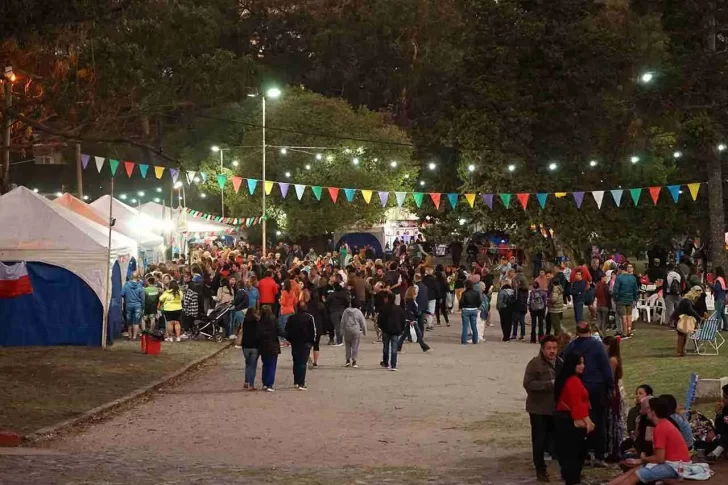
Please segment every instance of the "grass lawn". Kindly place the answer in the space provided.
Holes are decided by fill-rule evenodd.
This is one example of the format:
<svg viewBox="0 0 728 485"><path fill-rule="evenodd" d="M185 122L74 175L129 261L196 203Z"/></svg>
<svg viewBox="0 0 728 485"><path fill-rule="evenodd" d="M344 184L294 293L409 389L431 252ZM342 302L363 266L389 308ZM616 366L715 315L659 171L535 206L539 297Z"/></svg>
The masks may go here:
<svg viewBox="0 0 728 485"><path fill-rule="evenodd" d="M93 408L118 398L154 381L211 352L222 345L212 342L186 342L170 344L163 343L162 355L156 356L143 355L140 351L140 342L118 341L106 351L99 348L77 347L16 347L0 348L0 430L10 430L24 435L61 421L75 417Z"/></svg>

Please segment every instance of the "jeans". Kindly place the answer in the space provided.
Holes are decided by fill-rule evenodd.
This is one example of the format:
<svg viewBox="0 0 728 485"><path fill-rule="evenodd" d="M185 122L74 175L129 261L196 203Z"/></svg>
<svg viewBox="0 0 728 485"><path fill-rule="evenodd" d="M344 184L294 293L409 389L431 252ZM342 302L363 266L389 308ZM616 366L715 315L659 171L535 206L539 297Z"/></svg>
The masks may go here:
<svg viewBox="0 0 728 485"><path fill-rule="evenodd" d="M573 308L574 310L575 320L577 324L583 320L583 309L584 302L582 301L573 301Z"/></svg>
<svg viewBox="0 0 728 485"><path fill-rule="evenodd" d="M526 311L514 311L512 315L513 326L512 331L511 339L516 339L518 332L519 325L520 327L520 332L521 338L525 338L525 323Z"/></svg>
<svg viewBox="0 0 728 485"><path fill-rule="evenodd" d="M343 344L343 335L341 325L341 319L343 314L343 310L336 310L330 312L331 328L334 330L329 332L330 339L335 335L336 344Z"/></svg>
<svg viewBox="0 0 728 485"><path fill-rule="evenodd" d="M426 331L426 320L427 316L426 312L420 312L418 315L417 326L419 331L421 335L423 338Z"/></svg>
<svg viewBox="0 0 728 485"><path fill-rule="evenodd" d="M276 353L275 355L261 356L262 366L262 382L264 387L272 388L275 382L275 378L278 356Z"/></svg>
<svg viewBox="0 0 728 485"><path fill-rule="evenodd" d="M606 434L606 421L605 416L607 412L607 399L606 392L601 389L595 390L589 388L590 412L590 416L595 426L594 431L588 435L587 439L589 444L588 448L594 450L595 459L603 460L605 452L606 442L605 438Z"/></svg>
<svg viewBox="0 0 728 485"><path fill-rule="evenodd" d="M726 323L728 319L728 315L726 315L725 310L726 305L725 300L719 301L716 298L715 305L715 309L716 313L720 318L721 324L721 328L718 330L724 330L728 327L728 323Z"/></svg>
<svg viewBox="0 0 728 485"><path fill-rule="evenodd" d="M278 325L280 332L284 335L285 335L285 331L286 325L288 320L292 314L286 314L284 315L280 315L278 319Z"/></svg>
<svg viewBox="0 0 728 485"><path fill-rule="evenodd" d="M513 312L507 308L505 309L498 309L503 336L503 341L509 341L511 337L511 331L513 324Z"/></svg>
<svg viewBox="0 0 728 485"><path fill-rule="evenodd" d="M556 438L555 442L558 459L561 471L561 475L565 485L577 485L581 483L581 475L586 454L586 429L575 427L570 412L566 411L557 411L554 416L554 422Z"/></svg>
<svg viewBox="0 0 728 485"><path fill-rule="evenodd" d="M529 414L531 427L532 452L534 465L537 472L546 472L547 468L544 457L544 453L550 450L550 443L554 433L554 424L552 415L545 415Z"/></svg>
<svg viewBox="0 0 728 485"><path fill-rule="evenodd" d="M257 364L259 353L257 348L243 348L242 351L244 359L245 369L244 368L245 383L249 384L250 386L254 386L257 368Z"/></svg>
<svg viewBox="0 0 728 485"><path fill-rule="evenodd" d="M536 329L538 325L538 339L540 340L544 335L544 331L545 309L540 310L531 310L531 341L536 341Z"/></svg>
<svg viewBox="0 0 728 485"><path fill-rule="evenodd" d="M607 328L609 324L609 307L598 307L597 310L599 326L599 330L603 333L606 332Z"/></svg>
<svg viewBox="0 0 728 485"><path fill-rule="evenodd" d="M142 309L141 305L132 305L126 304L126 317L128 325L140 325L142 318Z"/></svg>
<svg viewBox="0 0 728 485"><path fill-rule="evenodd" d="M430 348L424 341L424 337L422 332L418 324L414 323L410 323L411 328L413 328L416 334L418 342L422 350L425 351L429 350ZM398 352L401 351L405 340L409 340L412 341L410 334L409 328L406 326L405 330L399 338L398 345Z"/></svg>
<svg viewBox="0 0 728 485"><path fill-rule="evenodd" d="M465 308L461 310L462 327L461 336L461 344L467 344L469 329L472 334L472 340L473 344L477 344L478 342L477 317L479 312L478 309Z"/></svg>
<svg viewBox="0 0 728 485"><path fill-rule="evenodd" d="M307 369L307 364L311 349L311 344L307 343L305 344L297 344L291 346L291 351L293 363L293 371L294 385L305 386L305 382Z"/></svg>
<svg viewBox="0 0 728 485"><path fill-rule="evenodd" d="M397 359L398 343L400 336L383 333L382 335L383 349L383 360L382 362L385 367L397 368Z"/></svg>

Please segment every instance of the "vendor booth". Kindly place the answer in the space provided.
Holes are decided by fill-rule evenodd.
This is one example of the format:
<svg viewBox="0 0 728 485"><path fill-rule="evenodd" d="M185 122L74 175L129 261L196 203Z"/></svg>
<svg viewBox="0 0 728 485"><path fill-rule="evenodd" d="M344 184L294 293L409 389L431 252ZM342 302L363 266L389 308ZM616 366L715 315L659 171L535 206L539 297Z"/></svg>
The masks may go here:
<svg viewBox="0 0 728 485"><path fill-rule="evenodd" d="M111 244L109 249L109 228L36 194L24 187L18 187L0 198L0 260L10 272L22 262L30 280L31 292L17 296L0 298L0 346L59 345L101 345L103 314L107 296L112 294L109 275L111 267L116 265L122 276L137 250L136 242L115 231L111 231ZM118 301L116 305L109 304L109 324L117 328L121 318L121 307ZM118 277L114 284L119 286L123 283ZM116 333L112 327L109 337Z"/></svg>

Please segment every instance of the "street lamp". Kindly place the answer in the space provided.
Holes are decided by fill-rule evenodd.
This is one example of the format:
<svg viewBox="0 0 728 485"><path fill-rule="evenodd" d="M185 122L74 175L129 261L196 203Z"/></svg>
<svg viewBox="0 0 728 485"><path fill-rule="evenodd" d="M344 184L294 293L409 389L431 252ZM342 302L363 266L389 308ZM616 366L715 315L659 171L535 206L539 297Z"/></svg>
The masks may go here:
<svg viewBox="0 0 728 485"><path fill-rule="evenodd" d="M476 168L474 164L470 164L469 166L468 164L468 171L470 172L474 172Z"/></svg>
<svg viewBox="0 0 728 485"><path fill-rule="evenodd" d="M138 194L139 197L143 197L145 196L145 192L143 191L139 191Z"/></svg>
<svg viewBox="0 0 728 485"><path fill-rule="evenodd" d="M654 78L654 73L650 72L644 72L640 77L640 81L644 84L649 84Z"/></svg>
<svg viewBox="0 0 728 485"><path fill-rule="evenodd" d="M229 148L222 148L214 144L211 148L212 151L216 153L219 152L220 154L220 172L222 173L224 165L224 151L231 149ZM226 216L225 215L224 200L224 190L225 189L221 188L221 209L222 217ZM235 167L236 166L234 162Z"/></svg>
<svg viewBox="0 0 728 485"><path fill-rule="evenodd" d="M428 164L428 167L429 169L434 171L437 167L436 163L432 162Z"/></svg>
<svg viewBox="0 0 728 485"><path fill-rule="evenodd" d="M238 167L239 165L239 164L238 160L234 160L232 163L232 164L234 167Z"/></svg>
<svg viewBox="0 0 728 485"><path fill-rule="evenodd" d="M392 161L391 163L390 161L390 165L392 168L396 168L397 167L397 163L396 161Z"/></svg>
<svg viewBox="0 0 728 485"><path fill-rule="evenodd" d="M507 168L509 172L514 172L516 169L516 165L514 164L509 164Z"/></svg>
<svg viewBox="0 0 728 485"><path fill-rule="evenodd" d="M682 152L678 151L676 151L673 153L673 157L676 159L681 158L682 156Z"/></svg>
<svg viewBox="0 0 728 485"><path fill-rule="evenodd" d="M553 162L549 164L548 168L552 171L556 170L558 166L556 163Z"/></svg>
<svg viewBox="0 0 728 485"><path fill-rule="evenodd" d="M272 87L267 90L264 95L261 96L262 110L262 179L265 184L266 177L266 138L265 134L266 122L266 97L273 99L280 97L282 93L280 89L276 87ZM262 252L264 256L266 253L266 231L267 227L266 214L266 191L262 189L262 222L261 226L262 234ZM310 164L305 167L310 170Z"/></svg>
<svg viewBox="0 0 728 485"><path fill-rule="evenodd" d="M598 164L599 163L595 160L591 160L589 164L591 168L592 167L596 167Z"/></svg>
<svg viewBox="0 0 728 485"><path fill-rule="evenodd" d="M127 199L127 195L122 193L122 194L119 195L119 197L121 200L125 200Z"/></svg>
<svg viewBox="0 0 728 485"><path fill-rule="evenodd" d="M321 160L323 159L323 155L319 153L318 152L315 156L316 160L320 161Z"/></svg>
<svg viewBox="0 0 728 485"><path fill-rule="evenodd" d="M419 184L421 186L425 186L425 181L420 181Z"/></svg>
<svg viewBox="0 0 728 485"><path fill-rule="evenodd" d="M634 164L638 163L640 161L640 157L635 155L630 158L631 163Z"/></svg>
<svg viewBox="0 0 728 485"><path fill-rule="evenodd" d="M724 144L722 143L717 146L718 150L721 151L721 152L726 150L727 146Z"/></svg>

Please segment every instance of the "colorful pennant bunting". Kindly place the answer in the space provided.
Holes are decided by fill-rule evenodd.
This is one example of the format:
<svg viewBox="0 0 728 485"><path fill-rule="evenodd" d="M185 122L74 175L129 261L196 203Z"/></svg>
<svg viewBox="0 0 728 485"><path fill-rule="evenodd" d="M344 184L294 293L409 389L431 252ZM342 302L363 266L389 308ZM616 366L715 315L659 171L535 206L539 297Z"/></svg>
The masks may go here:
<svg viewBox="0 0 728 485"><path fill-rule="evenodd" d="M544 210L546 202L548 194L546 193L537 193L536 196L537 199L542 210L543 208Z"/></svg>
<svg viewBox="0 0 728 485"><path fill-rule="evenodd" d="M225 175L223 174L218 174L217 177L217 182L220 188L223 189L224 189L226 182L227 179Z"/></svg>
<svg viewBox="0 0 728 485"><path fill-rule="evenodd" d="M347 188L345 188L344 191L347 200L350 204L352 202L356 191L355 189Z"/></svg>
<svg viewBox="0 0 728 485"><path fill-rule="evenodd" d="M115 174L119 165L119 160L109 159L109 164L112 175L112 177L116 175Z"/></svg>
<svg viewBox="0 0 728 485"><path fill-rule="evenodd" d="M289 183L281 182L278 183L281 194L283 198L286 198L287 193L290 185Z"/></svg>
<svg viewBox="0 0 728 485"><path fill-rule="evenodd" d="M298 200L302 200L301 199L304 193L306 187L305 185L295 184L294 186L297 196Z"/></svg>
<svg viewBox="0 0 728 485"><path fill-rule="evenodd" d="M418 209L419 208L420 208L423 201L424 193L416 192L413 193L413 198Z"/></svg>
<svg viewBox="0 0 728 485"><path fill-rule="evenodd" d="M170 168L169 170L174 184L175 183L176 183L178 178L179 172L179 170L174 168Z"/></svg>
<svg viewBox="0 0 728 485"><path fill-rule="evenodd" d="M95 158L95 162L97 169L97 170L100 174L105 158L103 157L96 156Z"/></svg>
<svg viewBox="0 0 728 485"><path fill-rule="evenodd" d="M160 180L163 175L165 168L160 166L154 166L155 177Z"/></svg>
<svg viewBox="0 0 728 485"><path fill-rule="evenodd" d="M139 164L139 170L142 177L143 178L145 179L149 166L146 164Z"/></svg>
<svg viewBox="0 0 728 485"><path fill-rule="evenodd" d="M361 192L362 192L362 196L366 203L368 204L370 203L373 192L372 190L366 190L362 189Z"/></svg>
<svg viewBox="0 0 728 485"><path fill-rule="evenodd" d="M494 195L492 194L484 194L482 197L485 204L492 210L493 208L493 203Z"/></svg>
<svg viewBox="0 0 728 485"><path fill-rule="evenodd" d="M613 189L615 190L610 190L610 192L614 200L616 206L620 208L621 199L623 194L623 190L621 189Z"/></svg>
<svg viewBox="0 0 728 485"><path fill-rule="evenodd" d="M465 198L471 208L475 207L474 206L475 199L476 195L475 193L466 193L465 196Z"/></svg>
<svg viewBox="0 0 728 485"><path fill-rule="evenodd" d="M82 154L81 157L82 166L84 170L85 170L89 162L90 156L87 154Z"/></svg>
<svg viewBox="0 0 728 485"><path fill-rule="evenodd" d="M603 201L604 191L592 191L592 195L598 207L598 209L601 209L602 201Z"/></svg>
<svg viewBox="0 0 728 485"><path fill-rule="evenodd" d="M696 200L701 183L691 183L687 185L689 186L688 187L693 200L694 201Z"/></svg>
<svg viewBox="0 0 728 485"><path fill-rule="evenodd" d="M459 196L457 193L448 193L447 196L449 201L452 208L455 209L457 205Z"/></svg>
<svg viewBox="0 0 728 485"><path fill-rule="evenodd" d="M658 201L661 190L662 187L658 186L652 186L654 187L649 187L649 192L651 197L653 201L653 205L655 205L656 206Z"/></svg>
<svg viewBox="0 0 728 485"><path fill-rule="evenodd" d="M203 183L206 183L208 178L208 177L207 173L203 172L199 172L201 173L199 174L202 179Z"/></svg>
<svg viewBox="0 0 728 485"><path fill-rule="evenodd" d="M315 196L317 200L321 201L322 187L320 186L311 186L311 189Z"/></svg>
<svg viewBox="0 0 728 485"><path fill-rule="evenodd" d="M436 208L439 209L441 198L441 193L431 193L429 194ZM420 205L421 204L416 205L419 207Z"/></svg>
<svg viewBox="0 0 728 485"><path fill-rule="evenodd" d="M501 200L503 204L508 209L510 205L511 195L510 193L501 193L503 194L499 194Z"/></svg>
<svg viewBox="0 0 728 485"><path fill-rule="evenodd" d="M133 172L136 163L128 161L124 161L124 167L128 177L130 178Z"/></svg>
<svg viewBox="0 0 728 485"><path fill-rule="evenodd" d="M333 187L328 187L327 189L331 199L333 203L336 203L338 198L339 188Z"/></svg>
<svg viewBox="0 0 728 485"><path fill-rule="evenodd" d="M258 181L259 180L253 179L246 179L247 181L248 188L250 196L251 195L253 195L255 191Z"/></svg>
<svg viewBox="0 0 728 485"><path fill-rule="evenodd" d="M642 190L641 188L633 188L628 190L630 190L630 195L636 207L638 205Z"/></svg>
<svg viewBox="0 0 728 485"><path fill-rule="evenodd" d="M580 209L582 205L584 197L585 192L574 192L573 195L577 208Z"/></svg>
<svg viewBox="0 0 728 485"><path fill-rule="evenodd" d="M388 203L389 193L388 191L379 191L378 193L382 207L386 207L387 203Z"/></svg>
<svg viewBox="0 0 728 485"><path fill-rule="evenodd" d="M529 198L530 193L520 193L516 194L519 201L523 209L526 210L528 204Z"/></svg>
<svg viewBox="0 0 728 485"><path fill-rule="evenodd" d="M407 193L405 192L395 192L398 207L401 208L403 205Z"/></svg>
<svg viewBox="0 0 728 485"><path fill-rule="evenodd" d="M232 179L232 183L235 193L237 194L241 185L243 178L238 176L233 176Z"/></svg>
<svg viewBox="0 0 728 485"><path fill-rule="evenodd" d="M680 193L680 185L671 185L667 187L667 188L671 195L673 199L674 203L677 203L679 199Z"/></svg>
<svg viewBox="0 0 728 485"><path fill-rule="evenodd" d="M187 172L186 170L186 178L188 185L191 185L193 183L196 173L197 172L188 170Z"/></svg>
<svg viewBox="0 0 728 485"><path fill-rule="evenodd" d="M274 187L274 182L270 181L265 181L264 183L264 187L266 195L270 195L272 191L273 185Z"/></svg>

